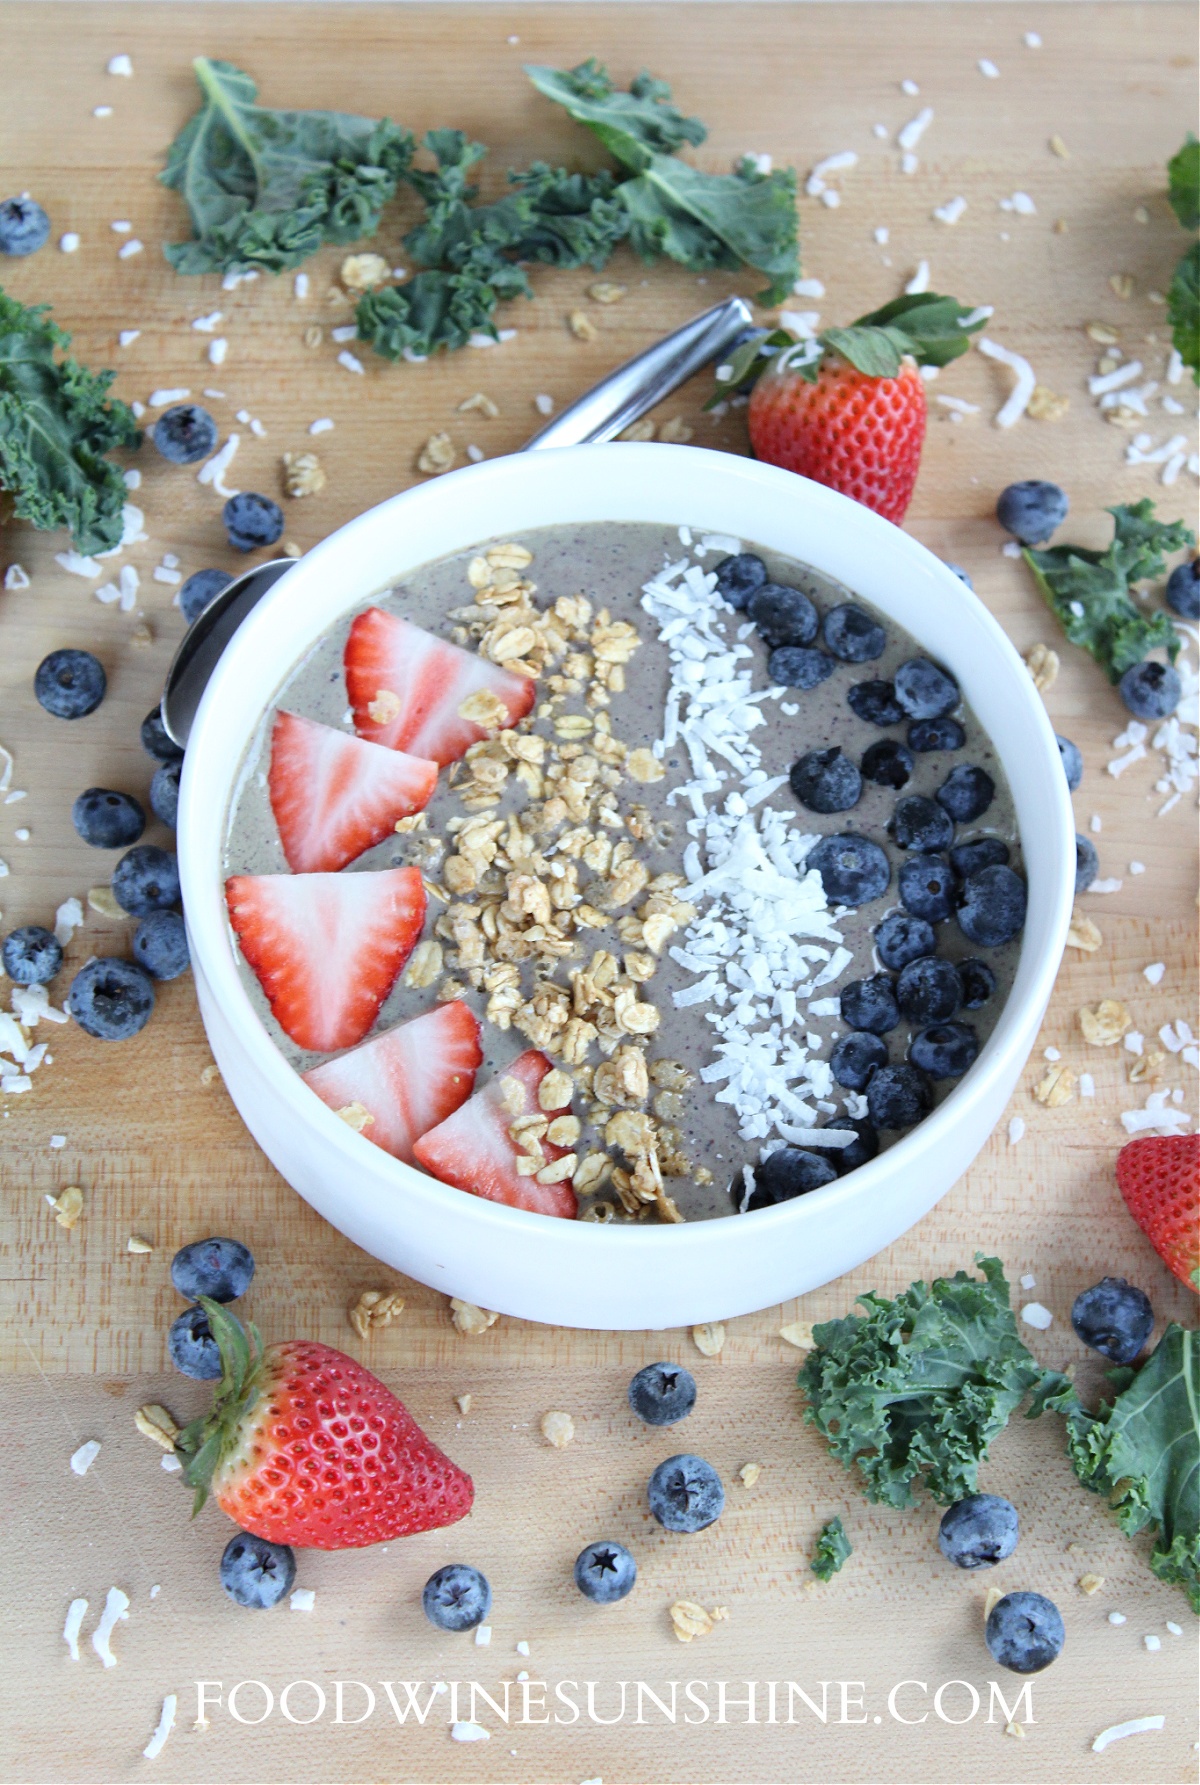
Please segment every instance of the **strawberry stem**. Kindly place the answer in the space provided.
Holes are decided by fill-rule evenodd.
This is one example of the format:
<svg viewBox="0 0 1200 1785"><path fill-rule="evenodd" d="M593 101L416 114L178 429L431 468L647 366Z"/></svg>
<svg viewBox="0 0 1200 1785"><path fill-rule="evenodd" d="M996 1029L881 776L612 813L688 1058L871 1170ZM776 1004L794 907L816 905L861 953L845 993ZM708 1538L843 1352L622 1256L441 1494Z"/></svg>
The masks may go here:
<svg viewBox="0 0 1200 1785"><path fill-rule="evenodd" d="M193 1517L199 1512L207 1499L214 1473L226 1451L234 1445L241 1420L257 1398L257 1386L264 1350L259 1330L251 1322L248 1329L222 1305L204 1296L197 1298L221 1354L222 1370L209 1410L183 1428L175 1440L175 1450L182 1460L184 1478L194 1490Z"/></svg>

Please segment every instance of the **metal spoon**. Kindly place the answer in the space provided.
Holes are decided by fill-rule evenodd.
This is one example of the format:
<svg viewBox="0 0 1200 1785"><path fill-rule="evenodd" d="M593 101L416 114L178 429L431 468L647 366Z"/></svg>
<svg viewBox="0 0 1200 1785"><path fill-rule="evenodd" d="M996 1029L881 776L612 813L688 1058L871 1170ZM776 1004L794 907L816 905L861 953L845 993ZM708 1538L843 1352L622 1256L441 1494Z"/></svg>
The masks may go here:
<svg viewBox="0 0 1200 1785"><path fill-rule="evenodd" d="M697 316L637 356L624 363L536 433L520 450L529 451L608 441L618 435L709 362L725 352L754 321L745 301L732 297ZM222 653L246 616L271 587L294 565L292 558L281 558L247 569L214 597L188 629L169 668L160 708L165 731L178 746L185 747L202 695Z"/></svg>

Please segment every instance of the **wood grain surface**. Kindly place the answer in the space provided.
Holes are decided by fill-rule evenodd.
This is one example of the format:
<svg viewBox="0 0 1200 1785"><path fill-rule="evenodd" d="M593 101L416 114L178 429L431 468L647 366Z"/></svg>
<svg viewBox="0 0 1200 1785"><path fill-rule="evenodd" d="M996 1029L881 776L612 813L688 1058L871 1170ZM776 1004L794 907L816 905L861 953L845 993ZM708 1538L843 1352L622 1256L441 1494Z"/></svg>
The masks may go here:
<svg viewBox="0 0 1200 1785"><path fill-rule="evenodd" d="M721 1355L703 1358L687 1333L564 1332L505 1320L477 1339L453 1331L444 1297L393 1277L318 1219L269 1168L215 1081L188 979L163 987L154 1021L134 1043L110 1048L60 1028L32 1090L0 1111L5 1559L4 1775L38 1781L132 1779L166 1692L179 1694L179 1723L153 1773L170 1780L1171 1781L1194 1777L1195 1620L1069 1471L1057 1423L1016 1421L996 1445L982 1481L1020 1506L1023 1541L994 1579L1052 1595L1068 1625L1065 1656L1036 1682L1020 1740L987 1718L992 1667L980 1636L986 1581L955 1573L936 1553L934 1508L902 1515L867 1506L801 1422L784 1321L842 1313L863 1289L895 1290L993 1251L1056 1317L1035 1351L1098 1382L1068 1326L1072 1297L1107 1271L1144 1283L1161 1318L1194 1319L1194 1304L1129 1221L1112 1179L1120 1112L1145 1101L1122 1049L1086 1049L1074 1013L1105 994L1124 999L1144 1034L1195 1010L1195 803L1157 819L1156 759L1114 780L1104 770L1127 715L1093 663L1063 644L991 516L997 490L1018 476L1053 476L1071 491L1071 537L1104 538L1103 505L1153 494L1172 516L1195 508L1195 482L1123 466L1124 433L1103 423L1085 387L1098 353L1082 324L1107 319L1155 376L1165 357L1164 290L1182 242L1164 199L1163 165L1194 121L1194 18L1184 6L211 6L3 6L2 185L32 191L82 248L3 263L1 283L24 301L49 301L86 362L119 366L118 394L219 386L222 429L244 407L268 432L242 435L235 483L277 493L282 452L316 445L330 478L320 495L287 505L287 538L304 547L416 477L414 456L432 431L503 453L534 429L536 392L566 403L602 372L741 281L614 261L629 296L606 308L586 297L590 273L536 273L537 298L502 317L520 332L501 348L350 375L335 362L337 252L316 257L303 306L286 276L231 291L171 274L158 246L184 232L181 205L153 181L164 148L193 107L192 55L225 56L256 74L266 102L387 113L416 130L454 122L492 146L485 187L536 156L588 165L590 141L528 89L520 64L602 57L622 80L648 65L712 128L698 161L715 170L750 148L806 170L834 150L857 149L838 210L801 199L805 268L827 291L797 304L841 322L893 296L926 257L935 287L997 308L990 330L1071 402L1065 420L992 427L1009 375L973 353L935 385L982 408L956 425L935 404L910 531L967 570L1018 646L1059 643L1064 667L1046 702L1088 765L1075 808L1121 891L1084 900L1104 936L1099 953L1068 952L1041 1041L1012 1106L1028 1129L1015 1147L1002 1126L943 1203L889 1252L816 1295L730 1323ZM312 1614L238 1612L215 1586L228 1523L212 1508L190 1525L183 1492L132 1424L137 1405L161 1399L182 1419L204 1396L166 1368L173 1249L210 1231L239 1234L259 1259L249 1309L269 1337L317 1336L364 1357L477 1480L476 1510L465 1526L361 1554L300 1556L299 1583L317 1589ZM28 591L0 593L0 733L28 799L0 809L3 927L50 918L58 902L103 880L112 859L77 840L68 816L75 793L96 782L145 795L151 768L136 739L183 627L155 563L232 566L215 498L148 448L140 456L149 543L127 554L142 574L139 610L123 615L54 564L64 539L6 529L0 555L31 573ZM668 1724L653 1706L618 1723L504 1725L483 1703L486 1746L452 1744L444 1710L398 1726L380 1682L475 1680L496 1698L521 1669L549 1684L547 1715L556 1681L594 1681L597 1718L614 1717L620 1682L708 1681L709 1720ZM730 1488L725 1518L697 1538L669 1538L647 1518L643 1482L674 1442L633 1422L623 1397L632 1370L665 1355L695 1370L701 1397L682 1442L711 1458ZM438 1636L419 1615L419 1587L435 1564L462 1556L485 1568L496 1590L491 1648ZM69 730L32 702L31 673L46 650L92 648L110 675L105 705ZM258 1727L216 1711L196 1730L196 1681L317 1681L330 1697L321 1721L305 1687ZM606 1612L584 1604L569 1581L573 1554L597 1534L629 1541L642 1568L635 1595ZM89 1649L73 1665L58 1634L70 1599L88 1597L87 1634L114 1583L133 1600L108 1672ZM1049 1044L1096 1079L1096 1100L1047 1111L1030 1096ZM770 1680L831 1685L829 1721L766 1722ZM744 451L741 418L702 419L703 378L663 406L706 444ZM841 1512L855 1553L831 1585L814 1589L806 1558L821 1521ZM394 1326L361 1344L345 1312L365 1287L400 1287L408 1304ZM936 111L910 178L870 126L896 129L924 103ZM680 1596L729 1610L710 1635L681 1648L666 1610ZM957 1679L979 1688L980 1714L956 1726L930 1710L936 1685ZM1093 1755L1090 1741L1108 1723L1162 1711L1167 1727ZM90 915L68 963L124 946L125 929ZM188 321L216 308L230 353L218 373ZM70 1234L53 1223L44 1196L81 1184L86 1213ZM573 1414L575 1444L557 1453L538 1432L547 1409ZM336 1679L374 1683L374 1717L347 1686L343 1722L332 1721ZM388 212L380 240L393 256L411 218L402 202ZM146 252L122 262L111 221L128 219ZM931 220L932 208L961 193L969 209L953 229ZM89 1436L103 1449L83 1481L66 1464ZM1195 1073L1172 1058L1162 1081L1195 1100ZM494 421L456 410L477 389L500 406ZM585 345L564 324L581 305L599 330ZM1035 197L1034 217L997 209L1018 188ZM133 55L133 81L103 72L117 50ZM947 1719L970 1709L961 1685L941 1700ZM323 415L337 427L310 443L308 422ZM1106 1577L1095 1598L1076 1585L1087 1571ZM739 1702L758 1681L757 1723Z"/></svg>

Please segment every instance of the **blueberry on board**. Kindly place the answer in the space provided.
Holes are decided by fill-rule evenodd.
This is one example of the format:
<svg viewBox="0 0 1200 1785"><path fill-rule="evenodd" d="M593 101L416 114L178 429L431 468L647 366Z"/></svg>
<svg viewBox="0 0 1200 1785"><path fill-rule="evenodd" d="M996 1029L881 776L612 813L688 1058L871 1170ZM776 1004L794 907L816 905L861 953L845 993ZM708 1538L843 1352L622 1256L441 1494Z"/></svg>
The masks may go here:
<svg viewBox="0 0 1200 1785"><path fill-rule="evenodd" d="M125 848L137 841L145 828L145 815L140 803L129 794L93 786L77 796L72 807L72 821L77 833L86 844L103 848Z"/></svg>
<svg viewBox="0 0 1200 1785"><path fill-rule="evenodd" d="M884 850L872 840L849 833L824 836L805 859L805 871L816 869L820 874L826 898L830 903L858 907L883 895L890 879L890 867Z"/></svg>
<svg viewBox="0 0 1200 1785"><path fill-rule="evenodd" d="M963 879L982 868L995 865L1006 865L1009 858L1009 846L997 837L980 837L952 847L949 852L949 860L956 874Z"/></svg>
<svg viewBox="0 0 1200 1785"><path fill-rule="evenodd" d="M196 1305L185 1310L173 1323L168 1334L168 1351L174 1365L184 1375L197 1380L218 1380L222 1373L222 1362L218 1345L212 1334L205 1311Z"/></svg>
<svg viewBox="0 0 1200 1785"><path fill-rule="evenodd" d="M1083 775L1083 761L1081 753L1074 743L1056 733L1056 741L1069 791L1077 790Z"/></svg>
<svg viewBox="0 0 1200 1785"><path fill-rule="evenodd" d="M1036 1673L1050 1665L1062 1650L1065 1640L1065 1631L1061 1615L1052 1601L1040 1594L1032 1592L1013 1592L999 1600L988 1616L985 1627L985 1641L992 1658L1009 1670L1022 1674Z"/></svg>
<svg viewBox="0 0 1200 1785"><path fill-rule="evenodd" d="M911 751L895 739L883 739L869 745L862 757L860 767L863 777L875 784L899 791L908 783L915 765Z"/></svg>
<svg viewBox="0 0 1200 1785"><path fill-rule="evenodd" d="M847 701L853 712L863 721L881 727L891 726L901 723L907 715L897 698L894 683L886 680L870 680L854 684L847 693Z"/></svg>
<svg viewBox="0 0 1200 1785"><path fill-rule="evenodd" d="M842 990L840 1000L840 1013L842 1018L852 1029L866 1031L881 1035L889 1033L899 1024L900 1014L895 994L894 982L888 974L875 974L866 978L849 983Z"/></svg>
<svg viewBox="0 0 1200 1785"><path fill-rule="evenodd" d="M1147 660L1132 666L1121 676L1117 689L1128 710L1140 719L1152 721L1167 718L1176 710L1182 693L1182 684L1178 672L1171 666L1155 661Z"/></svg>
<svg viewBox="0 0 1200 1785"><path fill-rule="evenodd" d="M879 1142L877 1132L869 1122L859 1119L848 1119L843 1116L835 1116L822 1126L846 1130L853 1130L856 1138L844 1148L830 1150L829 1158L836 1167L838 1176L844 1176L876 1157L879 1151Z"/></svg>
<svg viewBox="0 0 1200 1785"><path fill-rule="evenodd" d="M130 1038L144 1027L153 1012L155 997L153 982L142 967L118 957L90 960L73 979L68 996L69 1013L85 1032L98 1039L117 1040Z"/></svg>
<svg viewBox="0 0 1200 1785"><path fill-rule="evenodd" d="M190 464L209 457L217 445L218 431L213 418L201 406L183 402L164 411L149 431L158 452L171 463Z"/></svg>
<svg viewBox="0 0 1200 1785"><path fill-rule="evenodd" d="M968 940L979 946L996 947L1012 940L1024 928L1027 894L1024 880L1008 866L998 864L983 868L967 877L962 884L956 916L960 928Z"/></svg>
<svg viewBox="0 0 1200 1785"><path fill-rule="evenodd" d="M54 717L72 720L88 715L100 705L106 692L106 674L100 662L89 652L71 649L62 649L50 653L39 665L35 673L34 692L39 704Z"/></svg>
<svg viewBox="0 0 1200 1785"><path fill-rule="evenodd" d="M648 1483L648 1499L651 1513L664 1528L673 1532L693 1533L711 1525L719 1518L724 1508L724 1490L718 1474L709 1463L694 1455L685 1453L669 1457L656 1468Z"/></svg>
<svg viewBox="0 0 1200 1785"><path fill-rule="evenodd" d="M1077 1296L1072 1308L1071 1321L1075 1333L1084 1344L1118 1365L1130 1365L1146 1344L1154 1325L1154 1315L1150 1300L1143 1291L1120 1277L1106 1277Z"/></svg>
<svg viewBox="0 0 1200 1785"><path fill-rule="evenodd" d="M255 1264L252 1254L244 1244L231 1238L212 1237L187 1244L176 1253L171 1263L171 1279L176 1290L187 1299L195 1301L204 1296L221 1303L228 1303L245 1294L254 1276Z"/></svg>
<svg viewBox="0 0 1200 1785"><path fill-rule="evenodd" d="M956 680L950 673L927 658L919 657L905 661L897 668L894 677L896 699L908 717L919 720L940 718L952 712L961 700L961 693Z"/></svg>
<svg viewBox="0 0 1200 1785"><path fill-rule="evenodd" d="M768 672L771 682L778 686L807 690L818 685L829 678L837 668L836 660L826 652L810 647L784 646L771 651L768 661Z"/></svg>
<svg viewBox="0 0 1200 1785"><path fill-rule="evenodd" d="M979 1046L977 1034L969 1025L954 1022L932 1024L915 1035L910 1046L910 1058L915 1065L935 1080L962 1077L978 1058Z"/></svg>
<svg viewBox="0 0 1200 1785"><path fill-rule="evenodd" d="M489 1612L492 1600L491 1588L487 1578L478 1570L463 1563L450 1563L436 1570L425 1584L422 1594L422 1606L426 1616L432 1624L447 1631L460 1632L474 1628L483 1622Z"/></svg>
<svg viewBox="0 0 1200 1785"><path fill-rule="evenodd" d="M927 1115L932 1106L932 1092L924 1075L908 1062L881 1067L873 1076L866 1093L870 1120L877 1129L902 1130L913 1127Z"/></svg>
<svg viewBox="0 0 1200 1785"><path fill-rule="evenodd" d="M843 604L832 609L827 613L823 625L823 637L828 650L841 661L858 664L873 660L882 655L887 643L887 635L882 625L862 608L852 604Z"/></svg>
<svg viewBox="0 0 1200 1785"><path fill-rule="evenodd" d="M913 752L924 753L957 750L964 746L967 734L961 722L951 717L944 716L937 719L914 720L909 725L907 735L908 746Z"/></svg>
<svg viewBox="0 0 1200 1785"><path fill-rule="evenodd" d="M830 1060L831 1072L836 1083L848 1090L862 1093L877 1069L886 1064L888 1057L887 1044L879 1035L869 1031L854 1031L843 1037L834 1046Z"/></svg>
<svg viewBox="0 0 1200 1785"><path fill-rule="evenodd" d="M163 762L182 759L184 752L167 733L162 718L160 707L155 706L146 716L141 725L140 738L143 749L156 761Z"/></svg>
<svg viewBox="0 0 1200 1785"><path fill-rule="evenodd" d="M688 1416L694 1407L697 1393L695 1379L685 1367L664 1361L645 1366L634 1375L628 1387L628 1399L631 1409L643 1422L653 1426L669 1426Z"/></svg>
<svg viewBox="0 0 1200 1785"><path fill-rule="evenodd" d="M744 1173L738 1173L731 1187L731 1195L735 1208L741 1212L773 1206L793 1199L833 1181L838 1175L826 1153L785 1145L760 1160L753 1168L754 1187L747 1199Z"/></svg>
<svg viewBox="0 0 1200 1785"><path fill-rule="evenodd" d="M161 763L152 778L149 793L149 799L152 810L161 823L172 829L176 827L179 797L179 786L182 767L182 759Z"/></svg>
<svg viewBox="0 0 1200 1785"><path fill-rule="evenodd" d="M1089 839L1077 833L1075 839L1075 891L1078 893L1086 890L1096 878L1099 870L1098 853Z"/></svg>
<svg viewBox="0 0 1200 1785"><path fill-rule="evenodd" d="M807 809L825 815L847 811L858 803L862 792L862 777L854 763L836 747L812 751L801 757L793 764L789 774L789 784L794 795Z"/></svg>
<svg viewBox="0 0 1200 1785"><path fill-rule="evenodd" d="M952 770L936 793L935 798L955 822L960 824L973 822L986 812L994 799L995 785L993 778L981 767L971 764L960 764Z"/></svg>
<svg viewBox="0 0 1200 1785"><path fill-rule="evenodd" d="M237 1604L250 1608L267 1608L275 1605L290 1591L295 1579L296 1567L294 1554L290 1546L274 1543L247 1532L239 1532L226 1546L220 1561L220 1581L225 1591Z"/></svg>
<svg viewBox="0 0 1200 1785"><path fill-rule="evenodd" d="M151 912L140 921L133 937L132 950L136 960L155 980L166 981L180 976L190 966L190 952L184 921L180 914L170 909Z"/></svg>
<svg viewBox="0 0 1200 1785"><path fill-rule="evenodd" d="M941 855L921 854L909 858L901 865L898 875L899 897L904 908L913 915L934 923L943 922L951 916L954 902L955 878L947 861Z"/></svg>
<svg viewBox="0 0 1200 1785"><path fill-rule="evenodd" d="M228 573L216 568L205 568L192 573L184 582L179 593L179 604L186 623L190 626L217 595L234 580Z"/></svg>
<svg viewBox="0 0 1200 1785"><path fill-rule="evenodd" d="M954 827L953 819L943 806L923 795L910 795L898 801L888 828L898 847L923 853L932 853L945 849L952 840Z"/></svg>
<svg viewBox="0 0 1200 1785"><path fill-rule="evenodd" d="M637 1568L634 1558L624 1546L614 1541L600 1540L588 1544L577 1557L574 1566L575 1583L583 1595L597 1604L611 1604L625 1598L636 1584Z"/></svg>
<svg viewBox="0 0 1200 1785"><path fill-rule="evenodd" d="M939 1548L944 1556L960 1568L970 1570L994 1566L1011 1555L1017 1546L1019 1527L1017 1511L1010 1501L1000 1496L988 1494L972 1494L949 1507L940 1520L938 1538Z"/></svg>
<svg viewBox="0 0 1200 1785"><path fill-rule="evenodd" d="M875 932L875 946L880 960L885 967L897 971L916 959L934 954L937 945L935 933L929 921L898 911L884 918Z"/></svg>
<svg viewBox="0 0 1200 1785"><path fill-rule="evenodd" d="M995 993L997 982L995 973L984 961L969 957L959 962L957 968L962 994L962 1007L967 1010L974 1010L983 1007Z"/></svg>
<svg viewBox="0 0 1200 1785"><path fill-rule="evenodd" d="M1200 557L1176 566L1168 578L1165 594L1167 605L1182 618L1194 621L1200 619Z"/></svg>
<svg viewBox="0 0 1200 1785"><path fill-rule="evenodd" d="M755 590L746 603L746 611L766 645L772 648L784 646L803 646L811 644L818 631L819 619L817 609L809 597L797 588L767 582Z"/></svg>
<svg viewBox="0 0 1200 1785"><path fill-rule="evenodd" d="M947 1020L955 1014L961 1002L962 989L959 975L953 963L939 956L924 956L908 963L901 971L896 983L896 1000L902 1014L911 1022L922 1024Z"/></svg>
<svg viewBox="0 0 1200 1785"><path fill-rule="evenodd" d="M222 515L229 543L236 550L247 552L274 544L282 535L284 522L282 511L278 504L269 498L253 492L241 492L231 497L225 504Z"/></svg>
<svg viewBox="0 0 1200 1785"><path fill-rule="evenodd" d="M732 607L743 611L752 595L767 582L767 572L765 562L755 553L745 552L725 557L716 565L716 592Z"/></svg>
<svg viewBox="0 0 1200 1785"><path fill-rule="evenodd" d="M62 966L63 949L54 934L43 926L27 925L14 930L5 937L0 953L5 971L13 982L20 985L45 984L53 980Z"/></svg>
<svg viewBox="0 0 1200 1785"><path fill-rule="evenodd" d="M958 564L950 561L943 561L946 568L962 582L966 587L974 592L974 584L968 572Z"/></svg>
<svg viewBox="0 0 1200 1785"><path fill-rule="evenodd" d="M170 908L179 902L180 886L176 855L153 845L137 845L120 858L114 870L111 882L113 895L119 905L132 915L143 916L154 910Z"/></svg>
<svg viewBox="0 0 1200 1785"><path fill-rule="evenodd" d="M16 257L28 256L41 248L49 237L51 226L49 217L37 202L26 196L10 198L0 202L0 253Z"/></svg>
<svg viewBox="0 0 1200 1785"><path fill-rule="evenodd" d="M1066 518L1069 508L1068 497L1059 486L1044 480L1023 480L1007 486L997 500L996 513L1001 525L1024 545L1032 546L1046 542Z"/></svg>

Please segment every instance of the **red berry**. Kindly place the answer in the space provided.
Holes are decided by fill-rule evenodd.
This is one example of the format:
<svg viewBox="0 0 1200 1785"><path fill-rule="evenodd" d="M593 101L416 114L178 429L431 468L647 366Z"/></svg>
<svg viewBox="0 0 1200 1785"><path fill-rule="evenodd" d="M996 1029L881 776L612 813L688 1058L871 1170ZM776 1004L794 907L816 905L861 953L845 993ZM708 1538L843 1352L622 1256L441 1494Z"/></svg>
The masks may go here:
<svg viewBox="0 0 1200 1785"><path fill-rule="evenodd" d="M1116 1173L1119 1189L1132 1216L1173 1273L1195 1289L1194 1274L1200 1266L1200 1134L1142 1138L1130 1142L1117 1154Z"/></svg>

